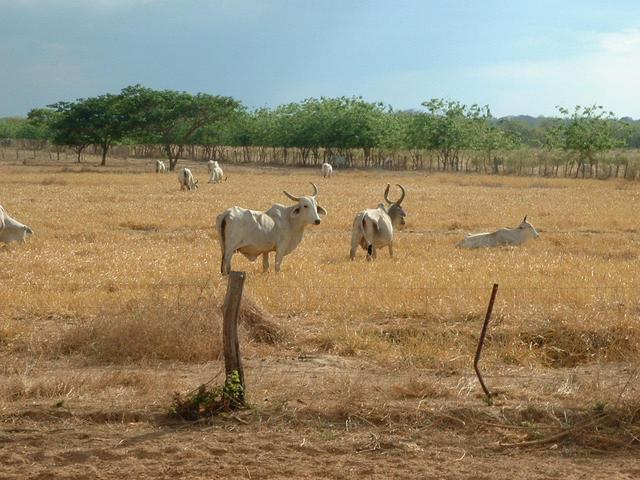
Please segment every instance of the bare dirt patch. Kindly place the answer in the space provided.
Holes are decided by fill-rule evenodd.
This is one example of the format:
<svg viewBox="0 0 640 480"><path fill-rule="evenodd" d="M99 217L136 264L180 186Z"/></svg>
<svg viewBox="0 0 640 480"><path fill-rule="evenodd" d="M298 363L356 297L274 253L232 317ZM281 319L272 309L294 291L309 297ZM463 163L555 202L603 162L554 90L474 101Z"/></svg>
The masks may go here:
<svg viewBox="0 0 640 480"><path fill-rule="evenodd" d="M630 375L627 367L537 370L509 369L486 379L498 394L493 406L484 405L476 380L467 372L456 374L433 371L398 372L356 359L316 354L247 359L246 366L250 408L199 422L175 422L166 414L171 391L188 389L217 375L223 366L217 362L196 366L181 364L157 364L151 367L87 367L68 361L34 367L29 374L31 383L67 376L74 388L55 390L30 389L3 402L0 418L0 457L4 478L84 478L88 473L95 478L239 477L244 478L515 478L635 478L640 472L636 440L640 432L637 412L630 407L634 389L626 389L623 402L613 397L585 408L583 400L596 377L610 393L620 392L619 382ZM586 422L594 424L553 441L534 443ZM500 445L524 442L522 447L505 447Z"/></svg>

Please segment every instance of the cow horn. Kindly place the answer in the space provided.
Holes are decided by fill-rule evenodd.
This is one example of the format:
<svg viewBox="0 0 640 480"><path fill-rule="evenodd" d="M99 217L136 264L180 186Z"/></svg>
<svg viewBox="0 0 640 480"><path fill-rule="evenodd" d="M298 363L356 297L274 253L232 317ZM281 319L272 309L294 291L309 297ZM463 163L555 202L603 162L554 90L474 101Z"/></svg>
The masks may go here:
<svg viewBox="0 0 640 480"><path fill-rule="evenodd" d="M394 203L398 205L400 205L402 202L405 196L405 190L403 186L399 184L395 184L401 189L402 193L401 196L398 200L394 202L389 199L388 195L390 188L390 184L387 184L387 186L384 193L384 198L389 204L393 204Z"/></svg>
<svg viewBox="0 0 640 480"><path fill-rule="evenodd" d="M525 215L523 222L526 222L527 219L527 215Z"/></svg>
<svg viewBox="0 0 640 480"><path fill-rule="evenodd" d="M400 198L396 203L398 204L396 205L400 205L405 197L405 190L403 186L399 184L395 184L401 189L402 193L402 194Z"/></svg>
<svg viewBox="0 0 640 480"><path fill-rule="evenodd" d="M301 197L302 196L297 197L291 194L284 190L283 189L283 193L289 198L294 201L300 201ZM314 192L311 196L315 199L317 196L319 192L318 187L313 183L310 184L313 186Z"/></svg>
<svg viewBox="0 0 640 480"><path fill-rule="evenodd" d="M283 190L283 193L289 198L294 201L298 202L300 199L300 197L297 197L289 193L285 190Z"/></svg>
<svg viewBox="0 0 640 480"><path fill-rule="evenodd" d="M386 188L384 192L384 198L387 203L391 204L393 203L390 199L389 201L388 195L390 188L390 184L387 184Z"/></svg>

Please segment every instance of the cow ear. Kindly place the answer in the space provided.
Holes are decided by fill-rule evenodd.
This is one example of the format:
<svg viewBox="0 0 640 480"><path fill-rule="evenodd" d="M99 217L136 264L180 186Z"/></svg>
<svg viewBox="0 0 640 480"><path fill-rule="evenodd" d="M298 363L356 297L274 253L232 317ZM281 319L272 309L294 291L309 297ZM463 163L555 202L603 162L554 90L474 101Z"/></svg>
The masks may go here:
<svg viewBox="0 0 640 480"><path fill-rule="evenodd" d="M300 207L296 207L292 210L291 215L293 217L294 217L298 215L300 211Z"/></svg>
<svg viewBox="0 0 640 480"><path fill-rule="evenodd" d="M317 205L317 210L318 214L322 215L326 215L327 213L327 211L322 207L323 206Z"/></svg>

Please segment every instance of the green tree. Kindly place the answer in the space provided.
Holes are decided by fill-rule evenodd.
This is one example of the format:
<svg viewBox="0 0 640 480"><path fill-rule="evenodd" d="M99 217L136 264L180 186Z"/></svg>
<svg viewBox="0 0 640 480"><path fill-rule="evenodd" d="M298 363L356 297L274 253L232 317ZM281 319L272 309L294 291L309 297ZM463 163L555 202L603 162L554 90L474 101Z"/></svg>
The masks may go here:
<svg viewBox="0 0 640 480"><path fill-rule="evenodd" d="M518 133L503 130L495 123L488 107L485 106L484 109L479 110L478 114L473 118L470 144L471 148L481 153L482 165L482 170L487 172L487 165L491 165L493 173L499 173L500 160L496 154L498 151L509 150L517 147L520 143Z"/></svg>
<svg viewBox="0 0 640 480"><path fill-rule="evenodd" d="M473 122L482 116L482 108L476 105L467 106L457 101L438 99L432 99L421 104L427 109L427 115L418 115L413 127L418 130L412 134L413 140L417 142L416 147L423 146L436 152L439 161L442 165L443 170L452 169L459 170L461 153L472 145Z"/></svg>
<svg viewBox="0 0 640 480"><path fill-rule="evenodd" d="M198 131L206 126L218 125L227 120L241 107L240 102L230 97L216 96L201 93L194 95L188 93L169 90L158 91L135 84L122 90L123 103L128 114L127 124L136 137L146 143L156 143L161 144L170 164L170 170L174 170L185 146L190 143Z"/></svg>
<svg viewBox="0 0 640 480"><path fill-rule="evenodd" d="M276 124L281 131L287 132L285 138L281 138L287 146L293 146L301 149L304 164L308 163L309 154L313 152L314 162L319 163L318 149L323 147L330 151L336 150L345 153L348 159L352 158L354 149L362 149L366 165L370 165L372 148L379 146L383 137L385 108L381 103L369 103L358 97L349 97L329 98L321 97L320 99L310 98L298 104L294 103L276 109Z"/></svg>
<svg viewBox="0 0 640 480"><path fill-rule="evenodd" d="M38 124L31 121L27 118L17 117L8 117L0 119L0 138L24 139L35 140L47 140L50 138L51 134L46 124L42 123Z"/></svg>
<svg viewBox="0 0 640 480"><path fill-rule="evenodd" d="M106 94L100 96L77 100L73 102L60 102L50 105L48 109L35 109L29 112L28 118L34 125L45 125L52 133L53 142L59 145L68 145L73 147L78 156L78 162L80 162L82 152L89 145L95 145L100 147L102 154L101 165L106 165L106 157L111 146L122 138L127 128L126 113L123 109L120 95Z"/></svg>
<svg viewBox="0 0 640 480"><path fill-rule="evenodd" d="M584 175L584 164L594 165L596 176L598 173L598 161L600 155L607 152L616 147L624 145L624 140L616 136L616 128L621 125L615 118L614 113L604 110L603 106L593 105L585 107L576 106L572 112L563 107L557 107L563 118L550 129L547 136L547 145L559 147L573 154L576 158L577 166L575 173L576 178L582 169ZM571 174L572 164L569 173Z"/></svg>
<svg viewBox="0 0 640 480"><path fill-rule="evenodd" d="M32 124L46 126L51 132L51 138L54 144L59 145L65 145L70 147L76 152L78 164L81 160L82 153L93 141L93 137L89 135L82 122L78 117L71 113L73 106L73 102L59 102L47 108L33 109L28 114L28 119Z"/></svg>

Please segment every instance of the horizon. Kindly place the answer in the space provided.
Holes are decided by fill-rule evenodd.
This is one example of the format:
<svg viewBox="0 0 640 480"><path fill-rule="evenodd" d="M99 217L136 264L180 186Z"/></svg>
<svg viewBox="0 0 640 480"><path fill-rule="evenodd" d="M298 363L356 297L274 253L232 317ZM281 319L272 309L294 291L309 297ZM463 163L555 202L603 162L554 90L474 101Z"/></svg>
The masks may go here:
<svg viewBox="0 0 640 480"><path fill-rule="evenodd" d="M165 0L97 0L91 3L78 0L0 0L3 13L0 23L0 117L24 117L30 109L119 91L126 86L139 83L152 88L232 96L252 110L321 97L361 97L368 101L380 101L398 110L421 110L421 102L438 97L468 104L488 105L495 118L513 116L558 117L556 106L601 105L619 117L640 118L640 96L635 93L640 77L640 3L621 0L605 6L599 2L570 0L559 5L547 0L538 3L489 1L478 4L462 1L445 2L410 0L388 3L381 0L305 2L293 1L225 0L211 4L197 0L185 0L179 3Z"/></svg>

